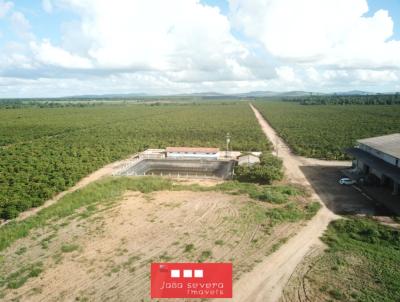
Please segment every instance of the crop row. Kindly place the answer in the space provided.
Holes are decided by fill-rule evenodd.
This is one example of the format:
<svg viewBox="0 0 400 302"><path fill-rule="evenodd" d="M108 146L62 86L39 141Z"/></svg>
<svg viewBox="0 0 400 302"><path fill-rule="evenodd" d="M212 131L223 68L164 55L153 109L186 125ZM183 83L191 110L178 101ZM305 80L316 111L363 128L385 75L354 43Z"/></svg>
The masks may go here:
<svg viewBox="0 0 400 302"><path fill-rule="evenodd" d="M305 106L298 103L288 102L279 102L265 101L256 103L256 106L296 154L315 158L341 160L342 159L347 159L344 149L355 145L358 138L359 139L400 132L400 105L383 105L379 106L359 105L349 105L345 106L331 105L323 105Z"/></svg>

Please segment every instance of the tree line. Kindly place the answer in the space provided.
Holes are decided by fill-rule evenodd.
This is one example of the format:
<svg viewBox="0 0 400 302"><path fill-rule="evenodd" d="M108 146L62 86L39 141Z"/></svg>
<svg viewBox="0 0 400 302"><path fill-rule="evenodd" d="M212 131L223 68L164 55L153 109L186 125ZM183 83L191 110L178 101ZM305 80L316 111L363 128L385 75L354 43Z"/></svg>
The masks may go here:
<svg viewBox="0 0 400 302"><path fill-rule="evenodd" d="M365 95L316 95L304 97L286 99L285 101L292 102L300 103L302 105L400 105L400 96L399 92L394 94L387 94Z"/></svg>

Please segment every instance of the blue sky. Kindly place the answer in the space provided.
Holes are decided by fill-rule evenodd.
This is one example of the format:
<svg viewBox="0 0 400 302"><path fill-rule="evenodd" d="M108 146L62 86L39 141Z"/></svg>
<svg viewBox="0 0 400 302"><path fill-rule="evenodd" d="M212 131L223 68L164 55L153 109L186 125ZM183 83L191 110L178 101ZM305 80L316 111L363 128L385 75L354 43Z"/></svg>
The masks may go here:
<svg viewBox="0 0 400 302"><path fill-rule="evenodd" d="M158 94L198 92L202 91L237 92L256 90L294 90L337 91L358 89L384 92L400 90L400 0L325 0L323 7L318 0L203 0L171 0L167 2L160 0L84 0L80 1L64 0L0 0L0 97L41 96L57 96L86 93L115 93L144 92Z"/></svg>

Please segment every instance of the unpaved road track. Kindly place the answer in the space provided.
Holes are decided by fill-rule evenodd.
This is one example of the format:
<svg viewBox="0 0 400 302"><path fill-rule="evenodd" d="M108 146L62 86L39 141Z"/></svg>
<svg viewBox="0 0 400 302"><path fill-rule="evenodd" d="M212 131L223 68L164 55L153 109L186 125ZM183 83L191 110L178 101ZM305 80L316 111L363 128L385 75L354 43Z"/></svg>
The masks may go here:
<svg viewBox="0 0 400 302"><path fill-rule="evenodd" d="M318 165L325 166L337 166L339 162L333 162L310 159L297 156L292 154L285 142L281 139L270 125L265 120L256 108L250 105L263 131L269 140L274 144L276 153L283 161L285 170L285 174L289 181L303 185L309 188L312 193L313 199L321 202L322 207L315 217L307 223L305 227L301 228L298 233L277 251L265 259L250 272L245 274L234 284L233 299L235 301L257 302L277 301L280 299L283 289L297 265L299 265L304 257L318 245L322 244L319 238L323 233L331 221L338 217L326 207L322 200L328 196L323 196L324 192L319 190L318 195L309 181L309 178L304 175L302 167Z"/></svg>

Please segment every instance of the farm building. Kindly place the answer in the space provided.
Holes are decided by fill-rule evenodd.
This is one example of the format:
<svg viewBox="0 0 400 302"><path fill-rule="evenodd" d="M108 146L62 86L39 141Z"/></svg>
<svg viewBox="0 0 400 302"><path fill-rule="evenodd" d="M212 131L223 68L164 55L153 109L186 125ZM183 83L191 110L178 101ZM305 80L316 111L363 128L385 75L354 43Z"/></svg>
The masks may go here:
<svg viewBox="0 0 400 302"><path fill-rule="evenodd" d="M400 179L400 133L377 137L358 140L358 145L345 151L354 158L353 165L355 171L358 179L365 179L367 183L378 184L390 188L395 195L399 195Z"/></svg>
<svg viewBox="0 0 400 302"><path fill-rule="evenodd" d="M166 150L166 154L167 158L180 159L206 159L217 160L219 157L220 152L218 148L211 148L189 147L167 147Z"/></svg>
<svg viewBox="0 0 400 302"><path fill-rule="evenodd" d="M248 165L250 166L260 162L260 161L259 157L253 154L246 154L248 155L243 155L238 157L238 164L239 166Z"/></svg>
<svg viewBox="0 0 400 302"><path fill-rule="evenodd" d="M163 149L147 149L139 154L139 158L144 159L161 159L165 158L165 150Z"/></svg>

